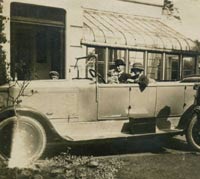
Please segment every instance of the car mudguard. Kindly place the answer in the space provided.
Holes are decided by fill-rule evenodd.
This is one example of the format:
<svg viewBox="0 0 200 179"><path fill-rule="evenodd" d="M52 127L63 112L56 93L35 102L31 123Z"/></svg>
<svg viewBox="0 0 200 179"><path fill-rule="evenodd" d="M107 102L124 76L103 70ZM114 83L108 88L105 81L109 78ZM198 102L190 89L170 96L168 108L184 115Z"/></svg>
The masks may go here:
<svg viewBox="0 0 200 179"><path fill-rule="evenodd" d="M199 117L200 113L200 106L196 106L193 111L194 113L198 114Z"/></svg>
<svg viewBox="0 0 200 179"><path fill-rule="evenodd" d="M31 117L33 119L37 121L41 124L45 131L47 136L47 139L48 143L63 142L64 139L59 135L49 120L45 115L34 109L29 107L19 106L11 106L6 108L1 111L0 112L0 122L10 117L18 115L23 116Z"/></svg>
<svg viewBox="0 0 200 179"><path fill-rule="evenodd" d="M188 126L192 118L192 117L195 113L199 116L198 118L200 121L200 106L193 105L191 106L185 111L181 117L178 125L177 128L182 129L187 129Z"/></svg>

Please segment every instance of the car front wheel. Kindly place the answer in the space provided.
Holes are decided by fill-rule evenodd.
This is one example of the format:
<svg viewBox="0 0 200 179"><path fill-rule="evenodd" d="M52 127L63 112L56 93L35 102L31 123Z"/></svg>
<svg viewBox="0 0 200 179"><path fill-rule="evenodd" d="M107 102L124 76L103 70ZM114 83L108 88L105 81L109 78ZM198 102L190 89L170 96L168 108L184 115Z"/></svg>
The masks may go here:
<svg viewBox="0 0 200 179"><path fill-rule="evenodd" d="M0 156L4 159L13 162L18 162L25 163L25 162L28 164L40 158L44 151L46 146L46 134L41 124L34 119L30 117L22 116L14 116L9 118L8 118L1 122L0 123Z"/></svg>
<svg viewBox="0 0 200 179"><path fill-rule="evenodd" d="M186 133L186 138L189 145L195 150L200 151L200 120L198 118L197 114L194 114L188 126Z"/></svg>

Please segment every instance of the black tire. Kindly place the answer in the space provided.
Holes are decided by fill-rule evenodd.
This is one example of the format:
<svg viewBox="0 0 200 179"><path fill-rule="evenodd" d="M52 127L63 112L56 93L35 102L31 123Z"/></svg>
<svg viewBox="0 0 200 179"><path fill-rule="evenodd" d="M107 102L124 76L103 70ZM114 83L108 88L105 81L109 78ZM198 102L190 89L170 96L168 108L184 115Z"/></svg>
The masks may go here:
<svg viewBox="0 0 200 179"><path fill-rule="evenodd" d="M199 151L200 151L200 122L198 118L197 114L194 114L188 126L186 133L186 138L188 143L194 150Z"/></svg>
<svg viewBox="0 0 200 179"><path fill-rule="evenodd" d="M14 116L6 119L4 121L0 122L0 157L6 160L11 160L13 157L13 153L15 153L15 155L20 155L25 158L27 163L30 163L40 158L42 155L46 147L46 143L47 143L45 130L43 128L41 124L32 118L23 116L17 116L19 117ZM19 144L16 142L20 140Z"/></svg>

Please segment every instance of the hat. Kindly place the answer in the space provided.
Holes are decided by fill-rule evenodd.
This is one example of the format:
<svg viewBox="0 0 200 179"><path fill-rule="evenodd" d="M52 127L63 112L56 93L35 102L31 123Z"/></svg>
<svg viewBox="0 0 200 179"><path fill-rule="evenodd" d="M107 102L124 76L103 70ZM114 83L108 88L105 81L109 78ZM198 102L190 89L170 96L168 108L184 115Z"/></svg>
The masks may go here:
<svg viewBox="0 0 200 179"><path fill-rule="evenodd" d="M55 76L59 77L59 73L56 71L50 71L49 74L50 77Z"/></svg>
<svg viewBox="0 0 200 179"><path fill-rule="evenodd" d="M116 60L115 61L115 66L121 66L119 65L125 66L126 64L125 63L122 59L118 59Z"/></svg>
<svg viewBox="0 0 200 179"><path fill-rule="evenodd" d="M144 71L144 68L142 64L140 63L135 63L132 65L131 72L133 72L135 70Z"/></svg>

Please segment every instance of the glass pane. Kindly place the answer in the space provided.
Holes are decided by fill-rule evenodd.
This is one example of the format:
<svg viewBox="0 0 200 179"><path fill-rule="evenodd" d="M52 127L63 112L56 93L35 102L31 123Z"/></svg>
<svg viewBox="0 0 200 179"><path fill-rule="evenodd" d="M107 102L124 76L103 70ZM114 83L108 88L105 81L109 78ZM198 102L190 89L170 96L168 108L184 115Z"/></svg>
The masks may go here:
<svg viewBox="0 0 200 179"><path fill-rule="evenodd" d="M65 49L64 51L65 41L64 43L65 35L64 25L65 23L65 11L61 9L50 7L39 6L21 3L12 3L11 6L11 62L12 76L13 78L17 77L18 79L23 80L27 78L34 79L49 79L49 71L57 71L60 75L60 79L65 77L64 61Z"/></svg>
<svg viewBox="0 0 200 179"><path fill-rule="evenodd" d="M104 65L105 67L104 63L98 63L98 71L102 76L103 78L104 76L103 77L104 74Z"/></svg>
<svg viewBox="0 0 200 179"><path fill-rule="evenodd" d="M148 77L153 79L158 80L156 81L162 80L162 68L163 64L162 61L163 63L162 58L162 54L156 53L149 53L148 55L148 59L147 74Z"/></svg>
<svg viewBox="0 0 200 179"><path fill-rule="evenodd" d="M42 79L50 79L49 74L50 71L56 71L60 74L60 78L65 78L64 60L65 50L64 46L65 46L64 40L65 32L62 27L51 26L51 24L40 24L35 25L28 21L26 22L28 23L14 22L11 21L11 69L12 77L20 80L29 79L33 80ZM15 11L16 6L13 6L12 11ZM49 11L53 10L49 7ZM26 10L23 7L22 10Z"/></svg>
<svg viewBox="0 0 200 179"><path fill-rule="evenodd" d="M180 63L179 56L177 55L166 55L166 60L165 75L165 80L169 80L176 81L180 80Z"/></svg>
<svg viewBox="0 0 200 179"><path fill-rule="evenodd" d="M97 54L98 56L98 63L97 61L98 67L98 73L100 73L103 77L105 72L104 71L105 65L104 60L105 62L105 48L97 47L88 47L87 50L87 55L92 54ZM87 72L90 69L96 69L95 62L96 61L91 61L89 62L88 60L87 65ZM86 74L88 75L86 76L91 77L89 73Z"/></svg>
<svg viewBox="0 0 200 179"><path fill-rule="evenodd" d="M125 50L113 49L109 49L109 58L108 56L109 62L109 69L113 69L114 67L114 61L117 59L121 59L125 61Z"/></svg>
<svg viewBox="0 0 200 179"><path fill-rule="evenodd" d="M141 63L144 67L144 52L130 51L129 54L129 73L131 69L133 64L136 63Z"/></svg>
<svg viewBox="0 0 200 179"><path fill-rule="evenodd" d="M183 77L189 76L190 75L195 74L195 58L193 57L183 57Z"/></svg>

